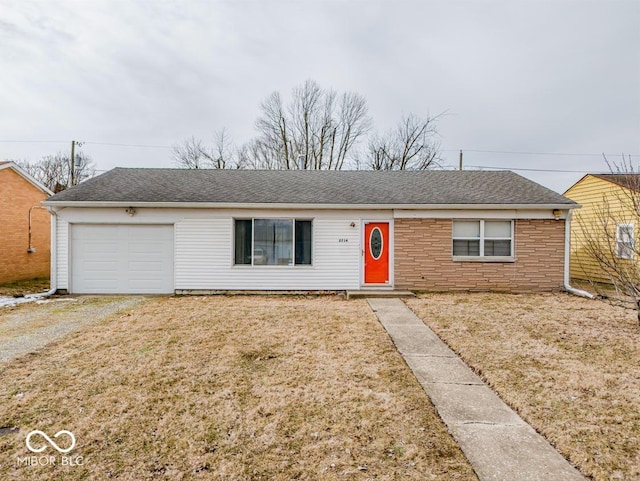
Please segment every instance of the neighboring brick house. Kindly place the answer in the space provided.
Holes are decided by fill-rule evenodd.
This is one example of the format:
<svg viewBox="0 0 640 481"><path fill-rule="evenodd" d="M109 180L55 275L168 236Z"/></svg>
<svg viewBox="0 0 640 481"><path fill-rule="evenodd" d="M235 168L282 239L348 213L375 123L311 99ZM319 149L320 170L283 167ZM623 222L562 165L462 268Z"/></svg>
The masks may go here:
<svg viewBox="0 0 640 481"><path fill-rule="evenodd" d="M13 162L0 162L0 283L42 277L50 277L50 244L51 224L49 212L41 206L41 202L51 195L50 191ZM29 243L29 229L31 217L31 243Z"/></svg>
<svg viewBox="0 0 640 481"><path fill-rule="evenodd" d="M56 287L74 293L178 293L235 290L333 290L404 289L432 291L471 290L518 292L568 290L568 239L566 227L576 203L512 172L454 171L267 171L233 170L125 169L117 168L52 197L44 203L54 211L55 248L53 254Z"/></svg>

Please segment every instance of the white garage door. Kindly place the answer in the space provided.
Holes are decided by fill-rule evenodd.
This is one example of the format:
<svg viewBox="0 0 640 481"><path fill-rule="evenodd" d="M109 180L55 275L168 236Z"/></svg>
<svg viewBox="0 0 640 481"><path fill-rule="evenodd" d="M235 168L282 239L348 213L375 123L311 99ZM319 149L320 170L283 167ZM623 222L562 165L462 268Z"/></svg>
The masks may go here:
<svg viewBox="0 0 640 481"><path fill-rule="evenodd" d="M173 225L98 225L76 224L71 226L71 267L70 292L75 293L170 293L174 292L173 281L173 237Z"/></svg>

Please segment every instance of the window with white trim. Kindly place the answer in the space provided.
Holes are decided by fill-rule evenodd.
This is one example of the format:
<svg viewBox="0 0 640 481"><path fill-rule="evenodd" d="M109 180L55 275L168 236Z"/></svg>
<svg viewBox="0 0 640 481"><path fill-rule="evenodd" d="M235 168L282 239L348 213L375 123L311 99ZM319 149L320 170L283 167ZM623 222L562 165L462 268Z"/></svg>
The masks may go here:
<svg viewBox="0 0 640 481"><path fill-rule="evenodd" d="M501 220L453 220L453 257L475 257L479 258L506 257L513 257L513 221L509 220L505 221Z"/></svg>
<svg viewBox="0 0 640 481"><path fill-rule="evenodd" d="M616 231L617 257L624 259L633 259L634 255L634 224L628 223L618 224Z"/></svg>
<svg viewBox="0 0 640 481"><path fill-rule="evenodd" d="M234 265L262 265L279 266L312 265L312 221L303 219L234 219Z"/></svg>

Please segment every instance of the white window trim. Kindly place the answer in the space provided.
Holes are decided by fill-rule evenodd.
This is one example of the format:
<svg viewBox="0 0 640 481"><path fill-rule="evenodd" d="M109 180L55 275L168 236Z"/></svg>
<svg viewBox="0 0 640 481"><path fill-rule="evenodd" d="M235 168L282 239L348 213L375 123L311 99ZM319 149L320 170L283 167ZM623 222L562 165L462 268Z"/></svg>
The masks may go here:
<svg viewBox="0 0 640 481"><path fill-rule="evenodd" d="M625 223L621 223L617 224L616 229L616 257L622 259L629 260L633 260L634 256L635 240L635 226L633 222L629 222ZM626 228L630 230L631 237L630 242L625 242L621 240L621 232L622 228ZM620 244L624 244L629 245L630 252L630 256L620 255Z"/></svg>
<svg viewBox="0 0 640 481"><path fill-rule="evenodd" d="M452 219L452 239L451 243L452 255L452 260L458 262L515 262L515 220L509 219L511 227L511 233L510 238L502 237L485 237L485 221L504 221L507 219L477 219L480 224L480 233L479 237L453 237L453 224L457 221L468 221L471 219ZM453 255L453 240L479 240L479 256L459 256ZM484 251L484 244L486 240L510 240L510 256L485 256Z"/></svg>
<svg viewBox="0 0 640 481"><path fill-rule="evenodd" d="M232 268L247 269L289 269L293 268L298 269L313 268L315 265L315 223L313 218L301 217L264 217L234 217L232 227L233 231L232 252ZM254 227L255 220L288 220L292 221L292 263L287 265L267 264L263 265L259 264L254 264L254 256L255 250L254 246L255 238L255 225ZM235 261L235 222L238 220L251 220L251 264L237 264ZM295 221L307 221L311 222L311 264L295 264Z"/></svg>

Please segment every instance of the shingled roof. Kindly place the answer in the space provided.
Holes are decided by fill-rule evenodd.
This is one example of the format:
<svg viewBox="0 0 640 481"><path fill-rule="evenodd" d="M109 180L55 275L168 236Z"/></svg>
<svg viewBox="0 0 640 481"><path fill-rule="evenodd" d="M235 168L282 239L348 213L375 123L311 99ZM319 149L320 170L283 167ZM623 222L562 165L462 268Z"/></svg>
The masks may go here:
<svg viewBox="0 0 640 481"><path fill-rule="evenodd" d="M593 176L609 182L611 182L636 192L640 192L640 174L636 173L625 173L615 174L591 174Z"/></svg>
<svg viewBox="0 0 640 481"><path fill-rule="evenodd" d="M470 204L557 205L573 206L574 202L532 181L508 171L321 171L232 170L116 168L51 197L46 202L55 205L73 205L101 203L127 203L132 205L144 203L261 204L346 205L466 205Z"/></svg>

